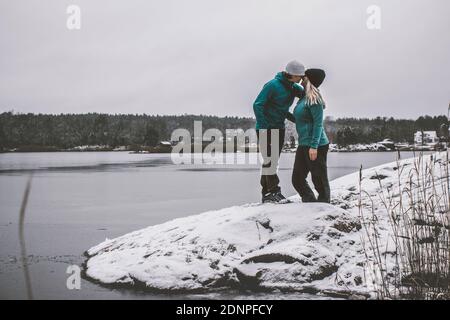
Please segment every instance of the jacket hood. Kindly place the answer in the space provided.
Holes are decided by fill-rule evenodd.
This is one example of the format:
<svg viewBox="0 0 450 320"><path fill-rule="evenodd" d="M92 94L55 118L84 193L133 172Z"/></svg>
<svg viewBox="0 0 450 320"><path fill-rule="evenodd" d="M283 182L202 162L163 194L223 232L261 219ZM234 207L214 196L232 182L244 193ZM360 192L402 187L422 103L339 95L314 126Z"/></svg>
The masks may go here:
<svg viewBox="0 0 450 320"><path fill-rule="evenodd" d="M290 86L292 86L293 83L287 79L284 73L282 72L278 72L275 77L275 79L279 80L280 81L284 84Z"/></svg>

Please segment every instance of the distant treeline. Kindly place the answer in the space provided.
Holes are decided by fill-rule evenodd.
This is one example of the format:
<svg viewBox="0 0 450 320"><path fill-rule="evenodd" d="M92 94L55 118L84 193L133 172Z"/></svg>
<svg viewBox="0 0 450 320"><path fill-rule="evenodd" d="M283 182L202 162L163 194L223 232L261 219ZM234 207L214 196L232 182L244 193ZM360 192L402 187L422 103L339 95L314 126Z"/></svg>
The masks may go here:
<svg viewBox="0 0 450 320"><path fill-rule="evenodd" d="M377 142L389 138L396 142L401 142L414 143L414 133L418 131L435 131L439 136L448 137L448 120L446 116L422 116L414 120L398 119L383 117L378 117L373 119L361 118L341 118L334 121L325 121L325 125L328 137L335 143L339 145L344 146L351 144L363 143L364 144Z"/></svg>
<svg viewBox="0 0 450 320"><path fill-rule="evenodd" d="M7 149L25 146L50 146L64 149L82 145L108 145L112 147L127 145L136 145L155 146L161 141L170 139L172 131L179 128L184 128L193 133L194 121L202 120L203 129L216 128L223 132L227 129L241 128L245 130L254 126L254 120L250 118L208 116L204 115L184 115L172 116L168 115L160 116L124 114L118 114L114 115L93 113L83 114L61 114L57 115L47 114L35 114L31 113L23 114L10 112L0 113L0 148Z"/></svg>
<svg viewBox="0 0 450 320"><path fill-rule="evenodd" d="M159 115L117 114L113 115L93 113L83 114L42 114L5 112L0 114L0 149L2 150L27 146L44 147L51 147L59 149L65 149L83 145L108 145L112 147L135 145L156 146L160 141L169 140L173 130L180 128L188 129L192 134L194 121L201 120L203 129L216 128L225 133L225 129L241 129L246 130L254 127L256 121L252 118L207 116L203 115ZM414 133L419 130L435 130L440 134L443 125L447 125L447 117L443 116L434 117L424 116L414 120L401 120L383 117L372 119L342 118L334 120L328 117L325 121L325 127L331 142L343 145L358 143L371 143L390 138L397 142L413 142ZM292 134L292 126L288 133Z"/></svg>

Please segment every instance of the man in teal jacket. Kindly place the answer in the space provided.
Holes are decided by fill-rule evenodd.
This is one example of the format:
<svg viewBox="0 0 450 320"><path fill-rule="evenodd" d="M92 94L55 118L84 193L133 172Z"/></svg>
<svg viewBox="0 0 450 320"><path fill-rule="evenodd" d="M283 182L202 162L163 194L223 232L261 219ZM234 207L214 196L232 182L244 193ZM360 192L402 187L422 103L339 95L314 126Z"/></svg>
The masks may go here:
<svg viewBox="0 0 450 320"><path fill-rule="evenodd" d="M256 117L256 127L260 151L263 158L263 162L261 175L262 197L262 202L284 203L288 200L282 195L276 170L283 145L285 136L285 120L295 121L293 116L289 111L295 97L303 98L304 92L303 88L298 84L305 74L305 67L300 63L296 61L292 61L287 64L285 72L278 72L274 79L265 84L262 90L256 99L253 105L253 109Z"/></svg>

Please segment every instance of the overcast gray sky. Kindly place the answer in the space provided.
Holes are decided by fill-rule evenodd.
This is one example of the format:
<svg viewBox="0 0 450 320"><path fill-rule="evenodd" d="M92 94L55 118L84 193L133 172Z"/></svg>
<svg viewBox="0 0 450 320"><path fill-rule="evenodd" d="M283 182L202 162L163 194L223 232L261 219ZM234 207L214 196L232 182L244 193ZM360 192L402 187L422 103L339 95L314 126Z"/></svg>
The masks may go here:
<svg viewBox="0 0 450 320"><path fill-rule="evenodd" d="M45 113L85 113L210 114L214 115L253 116L252 104L261 87L292 59L296 59L308 66L326 69L328 76L321 89L328 103L326 115L363 117L392 116L399 118L414 118L424 114L434 115L446 114L450 98L450 0L308 0L141 0L44 0L40 1L0 0L0 112L7 111ZM76 3L81 9L81 30L68 30L66 7ZM381 30L368 30L366 8L373 3L381 8Z"/></svg>

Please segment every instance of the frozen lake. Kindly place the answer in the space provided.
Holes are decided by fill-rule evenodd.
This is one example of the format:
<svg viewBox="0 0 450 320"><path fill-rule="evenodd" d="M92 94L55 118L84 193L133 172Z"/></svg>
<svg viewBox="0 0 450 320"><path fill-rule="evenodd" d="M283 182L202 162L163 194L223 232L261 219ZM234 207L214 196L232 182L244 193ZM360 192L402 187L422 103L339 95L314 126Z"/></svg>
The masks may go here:
<svg viewBox="0 0 450 320"><path fill-rule="evenodd" d="M119 299L244 298L260 299L267 298L311 298L306 295L245 295L234 293L207 295L158 295L128 290L110 289L82 280L81 290L67 290L66 285L66 270L69 265L80 265L84 261L83 252L107 238L113 238L141 228L185 216L236 205L260 201L259 165L173 165L169 154L130 154L126 152L63 152L59 153L0 153L0 299L26 299L24 278L20 262L20 250L18 234L18 216L26 182L32 172L32 185L26 215L25 235L34 297L40 299ZM359 170L360 164L367 168L396 160L396 152L357 152L353 153L328 153L328 170L330 180ZM283 191L287 197L295 193L291 183L291 172L295 154L282 153L279 174ZM401 152L402 158L413 157L413 152ZM235 156L244 157L243 153Z"/></svg>

